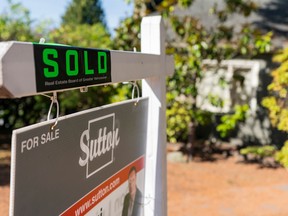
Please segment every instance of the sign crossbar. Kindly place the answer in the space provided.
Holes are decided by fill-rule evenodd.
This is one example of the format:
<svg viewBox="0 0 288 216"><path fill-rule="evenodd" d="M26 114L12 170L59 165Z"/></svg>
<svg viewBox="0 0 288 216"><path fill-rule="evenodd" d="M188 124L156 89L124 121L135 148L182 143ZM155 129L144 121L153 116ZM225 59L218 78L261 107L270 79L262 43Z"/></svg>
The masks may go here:
<svg viewBox="0 0 288 216"><path fill-rule="evenodd" d="M103 85L128 81L139 80L160 75L161 67L165 67L166 63L163 66L162 56L155 54L147 54L139 52L119 51L109 50L89 49L76 47L55 45L35 44L27 42L19 42L12 41L8 42L0 42L0 98L15 98L36 95L40 93L47 93L55 91L62 91L90 86ZM173 57L166 56L167 65L173 64ZM169 69L165 75L173 74L173 70Z"/></svg>

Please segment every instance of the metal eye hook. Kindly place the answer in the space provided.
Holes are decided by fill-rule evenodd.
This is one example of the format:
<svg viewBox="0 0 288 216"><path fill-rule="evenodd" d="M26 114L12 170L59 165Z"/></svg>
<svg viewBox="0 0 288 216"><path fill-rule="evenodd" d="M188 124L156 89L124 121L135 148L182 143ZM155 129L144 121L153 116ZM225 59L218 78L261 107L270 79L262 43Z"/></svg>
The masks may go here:
<svg viewBox="0 0 288 216"><path fill-rule="evenodd" d="M57 98L57 93L55 92L53 92L53 96L50 97L51 101L51 102L47 118L47 121L51 120L50 119L50 117L52 109L54 102L56 105L56 119L53 125L51 125L51 130L53 130L56 126L58 124L59 112L59 104Z"/></svg>
<svg viewBox="0 0 288 216"><path fill-rule="evenodd" d="M45 42L45 38L40 38L39 44L44 44Z"/></svg>
<svg viewBox="0 0 288 216"><path fill-rule="evenodd" d="M88 87L86 85L85 87L81 87L80 90L81 93L87 93L88 91Z"/></svg>

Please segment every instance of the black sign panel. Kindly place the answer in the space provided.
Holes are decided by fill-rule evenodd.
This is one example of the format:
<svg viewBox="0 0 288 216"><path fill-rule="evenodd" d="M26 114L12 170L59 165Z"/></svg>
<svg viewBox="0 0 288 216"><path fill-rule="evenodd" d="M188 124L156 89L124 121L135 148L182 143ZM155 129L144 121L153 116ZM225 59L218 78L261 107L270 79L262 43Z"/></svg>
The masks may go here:
<svg viewBox="0 0 288 216"><path fill-rule="evenodd" d="M76 47L56 45L34 44L34 54L36 77L36 82L37 92L41 92L72 88L80 87L111 82L111 60L110 51L106 50L82 48Z"/></svg>

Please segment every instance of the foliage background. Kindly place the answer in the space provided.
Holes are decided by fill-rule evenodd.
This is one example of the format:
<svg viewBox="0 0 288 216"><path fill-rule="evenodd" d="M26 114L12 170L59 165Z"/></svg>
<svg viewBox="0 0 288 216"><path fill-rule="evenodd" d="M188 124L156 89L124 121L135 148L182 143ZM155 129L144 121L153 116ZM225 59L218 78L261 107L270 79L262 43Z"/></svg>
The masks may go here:
<svg viewBox="0 0 288 216"><path fill-rule="evenodd" d="M36 25L31 20L29 11L19 3L8 0L9 8L6 12L0 15L0 41L9 41L9 40L38 42L42 36L49 42L85 47L93 47L107 49L112 49L112 41L111 36L107 29L104 13L102 7L101 2L97 0L73 0L67 8L65 13L62 18L62 24L57 28L51 28L48 22L40 23ZM1 132L11 133L13 129L32 124L46 119L50 102L48 97L41 96L28 97L17 99L1 99L0 108ZM130 96L130 86L119 84L100 87L91 87L87 93L82 93L78 90L68 91L58 94L58 99L60 102L60 115L64 115L81 110L126 99Z"/></svg>
<svg viewBox="0 0 288 216"><path fill-rule="evenodd" d="M108 31L104 14L100 0L73 0L67 7L60 26L52 29L46 21L35 25L31 20L29 11L20 4L7 0L10 8L7 12L0 14L0 41L16 40L21 41L39 41L40 37L45 37L46 41L84 47L91 47L131 51L133 47L140 51L140 24L143 16L158 14L162 15L167 29L166 53L175 55L175 74L167 80L167 137L169 142L193 142L196 136L195 129L201 125L211 124L216 118L215 114L200 109L196 105L196 98L198 94L198 84L203 79L206 69L202 63L204 59L216 59L219 64L224 60L236 58L248 59L263 53L271 52L271 32L263 32L248 23L232 26L228 24L227 20L234 16L248 17L259 8L253 0L223 0L221 8L217 3L206 13L218 22L213 28L207 27L196 17L191 14L184 15L186 10L194 4L194 0L163 0L151 1L133 0L134 8L133 15L122 20L113 38ZM7 131L43 120L47 114L50 101L45 97L39 96L16 99L2 99L0 105L0 123L1 131ZM121 84L98 87L91 87L87 93L81 93L77 90L59 93L60 109L62 115L105 104L130 98L131 86ZM282 64L282 68L272 73L274 81L269 87L274 96L268 98L263 101L263 105L269 109L272 124L280 130L287 131L287 112L286 108L287 85L286 64L288 51L285 52L274 58ZM216 123L219 136L226 137L236 128L238 124L245 121L250 109L247 104L235 106L231 113L224 116ZM211 104L216 107L223 106L224 101L212 93L206 96ZM231 85L228 81L222 79L219 85Z"/></svg>
<svg viewBox="0 0 288 216"><path fill-rule="evenodd" d="M146 15L158 13L162 15L167 28L169 37L166 43L167 49L167 54L173 54L175 59L175 75L167 79L167 137L169 142L192 142L195 137L195 128L201 125L210 124L215 119L214 114L199 109L196 105L196 98L198 94L198 83L201 82L205 72L205 68L202 63L204 59L216 59L220 65L222 60L236 58L251 58L256 55L270 51L270 41L272 34L268 33L264 34L247 23L237 26L230 26L226 21L234 15L245 17L250 16L252 12L257 10L257 5L252 1L240 1L223 0L224 6L220 8L216 3L210 10L210 14L214 19L218 20L218 24L211 28L205 27L198 18L191 15L184 15L188 7L193 7L194 0L184 0L178 1L174 0L154 1L155 2L136 0L134 2L135 7L133 16L124 20L116 31L115 43L115 47L126 50L132 45L139 48L139 41L138 37L141 18ZM217 127L220 135L227 136L236 127L237 123L244 120L248 112L246 104L237 106L233 112L222 119L220 127ZM207 96L213 106L223 106L223 101L212 94ZM229 85L223 78L222 83ZM238 110L242 110L240 117ZM227 119L231 120L229 123Z"/></svg>

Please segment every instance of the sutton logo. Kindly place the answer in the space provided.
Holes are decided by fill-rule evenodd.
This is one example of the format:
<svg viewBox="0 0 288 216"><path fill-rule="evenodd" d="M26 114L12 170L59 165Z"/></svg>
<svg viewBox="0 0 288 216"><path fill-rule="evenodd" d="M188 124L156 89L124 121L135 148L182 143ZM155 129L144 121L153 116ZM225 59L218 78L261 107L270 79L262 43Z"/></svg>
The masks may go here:
<svg viewBox="0 0 288 216"><path fill-rule="evenodd" d="M120 140L119 133L119 128L115 128L115 113L114 113L95 119L88 121L88 129L83 132L80 138L80 148L82 153L79 159L79 165L83 167L86 166L86 178L88 178L113 162L114 158L114 148L119 145Z"/></svg>

